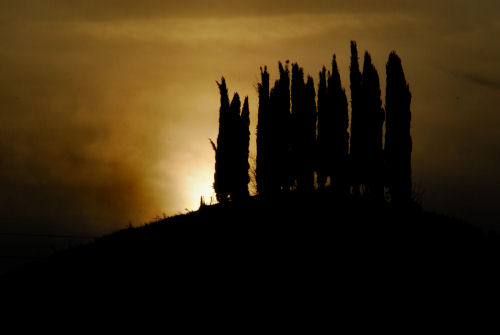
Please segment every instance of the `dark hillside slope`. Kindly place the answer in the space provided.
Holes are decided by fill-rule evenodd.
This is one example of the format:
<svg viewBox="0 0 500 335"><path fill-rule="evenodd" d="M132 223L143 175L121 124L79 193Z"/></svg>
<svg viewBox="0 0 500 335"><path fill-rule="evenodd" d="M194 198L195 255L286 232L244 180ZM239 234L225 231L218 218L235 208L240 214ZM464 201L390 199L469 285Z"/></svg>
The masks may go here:
<svg viewBox="0 0 500 335"><path fill-rule="evenodd" d="M327 287L377 287L421 283L434 283L441 278L489 277L498 271L500 250L500 241L497 234L484 232L474 226L440 215L425 212L416 207L398 210L388 205L375 206L369 203L351 200L336 201L331 195L317 193L308 196L288 195L279 200L267 201L251 198L248 202L237 205L218 205L203 207L199 211L173 217L138 228L126 229L102 238L91 244L58 253L42 261L25 266L4 276L1 280L3 287L24 285L33 289L51 287L56 289L70 285L74 287L105 287L119 283L158 285L174 288L175 294L188 294L192 296L203 294L257 294L319 293L324 294Z"/></svg>

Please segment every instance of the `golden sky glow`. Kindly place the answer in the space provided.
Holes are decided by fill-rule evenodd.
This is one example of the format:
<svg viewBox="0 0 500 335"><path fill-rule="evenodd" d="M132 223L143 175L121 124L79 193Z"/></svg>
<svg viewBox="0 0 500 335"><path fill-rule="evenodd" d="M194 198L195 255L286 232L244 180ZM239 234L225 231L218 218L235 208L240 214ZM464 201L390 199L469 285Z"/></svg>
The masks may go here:
<svg viewBox="0 0 500 335"><path fill-rule="evenodd" d="M7 1L0 3L0 216L3 229L10 229L14 221L20 229L91 231L99 234L124 227L130 222L140 224L162 213L170 215L197 207L201 195L209 197L212 191L214 157L208 139L216 139L219 97L215 80L226 77L230 94L236 92L250 98L251 134L255 134L257 103L256 87L260 66L269 65L272 80L276 77L278 60L297 61L316 81L322 65L328 66L335 52L348 97L349 40L357 40L361 53L367 50L371 53L385 93L385 63L391 50L400 54L412 94L414 153L414 180L426 190L424 199L426 207L493 224L499 221L497 205L500 198L500 135L497 129L500 118L500 47L497 42L500 31L498 1L419 1L353 1L343 5L341 1L185 1L180 2L158 1Z"/></svg>

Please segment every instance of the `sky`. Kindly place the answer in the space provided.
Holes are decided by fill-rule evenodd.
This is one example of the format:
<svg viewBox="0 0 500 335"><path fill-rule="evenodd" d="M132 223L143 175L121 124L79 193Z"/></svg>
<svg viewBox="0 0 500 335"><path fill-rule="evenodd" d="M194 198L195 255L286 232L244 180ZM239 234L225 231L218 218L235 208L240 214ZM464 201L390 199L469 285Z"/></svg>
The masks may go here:
<svg viewBox="0 0 500 335"><path fill-rule="evenodd" d="M329 66L332 56L336 52L343 85L349 98L349 41L356 40L361 54L369 50L381 79L382 101L385 93L385 66L389 53L395 50L401 58L412 94L413 180L426 208L500 230L500 131L500 45L497 41L500 33L500 4L499 0L347 1L322 0L236 1L29 0L2 0L0 6L0 233L32 233L97 236L133 225L138 226L158 216L173 215L197 208L202 194L208 201L213 194L214 155L208 139L217 137L219 98L216 81L225 76L230 92L250 97L251 131L254 140L258 102L256 89L260 66L268 65L273 81L277 76L278 60L297 62L317 81L322 65Z"/></svg>

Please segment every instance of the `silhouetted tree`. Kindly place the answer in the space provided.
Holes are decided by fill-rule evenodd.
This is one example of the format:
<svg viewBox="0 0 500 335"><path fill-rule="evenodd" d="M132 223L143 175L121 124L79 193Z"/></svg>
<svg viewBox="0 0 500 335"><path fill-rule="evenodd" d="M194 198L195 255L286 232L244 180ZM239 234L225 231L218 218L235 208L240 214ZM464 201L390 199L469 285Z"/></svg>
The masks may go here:
<svg viewBox="0 0 500 335"><path fill-rule="evenodd" d="M379 78L377 71L372 63L371 56L366 51L364 59L361 90L362 102L363 133L362 140L362 180L365 187L365 191L372 199L379 200L384 200L383 163L382 138L383 126L385 115L382 105Z"/></svg>
<svg viewBox="0 0 500 335"><path fill-rule="evenodd" d="M349 192L348 163L349 141L349 136L348 129L349 123L347 98L344 90L342 86L335 55L334 53L332 63L332 71L328 79L328 87L327 91L332 124L331 129L332 134L331 147L324 154L328 154L332 156L333 163L331 169L331 186L340 194L344 195Z"/></svg>
<svg viewBox="0 0 500 335"><path fill-rule="evenodd" d="M318 99L318 103L317 110L318 108L317 143L317 182L320 189L324 188L328 178L331 174L331 170L333 169L333 157L328 152L332 142L332 114L330 111L330 101L328 95L326 69L324 66L319 74Z"/></svg>
<svg viewBox="0 0 500 335"><path fill-rule="evenodd" d="M281 182L286 171L283 169L288 167L284 161L285 157L281 145L280 135L281 137L283 132L280 128L284 127L280 124L279 112L280 106L280 94L279 83L278 79L270 90L269 109L269 131L267 134L265 146L268 151L267 154L266 175L267 179L265 185L266 191L265 195L274 195L280 192L281 186Z"/></svg>
<svg viewBox="0 0 500 335"><path fill-rule="evenodd" d="M241 187L239 184L241 176L240 172L242 151L241 144L241 121L240 119L241 103L238 93L234 93L230 106L229 133L230 133L228 145L230 149L229 164L229 187L230 199L233 200L238 197L237 192Z"/></svg>
<svg viewBox="0 0 500 335"><path fill-rule="evenodd" d="M391 197L391 202L396 203L408 203L411 199L412 186L411 175L411 163L412 141L410 132L411 114L410 106L411 102L411 95L409 87L406 81L400 58L393 51L389 56L386 68L386 100L385 98L386 122L385 147L384 149L386 165L386 181Z"/></svg>
<svg viewBox="0 0 500 335"><path fill-rule="evenodd" d="M313 78L309 75L308 77L305 89L305 113L303 121L304 125L304 150L303 155L304 161L303 182L305 191L313 191L315 187L314 182L315 159L317 123L317 114L316 95Z"/></svg>
<svg viewBox="0 0 500 335"><path fill-rule="evenodd" d="M238 131L236 143L238 147L235 153L235 157L237 158L235 176L235 186L233 195L234 199L243 199L249 197L248 184L250 182L249 173L249 163L248 159L249 155L249 147L250 137L249 126L250 122L249 117L249 110L248 97L245 97L241 115L238 115Z"/></svg>
<svg viewBox="0 0 500 335"><path fill-rule="evenodd" d="M311 77L308 77L308 81L306 85L304 81L303 69L298 66L298 64L292 64L292 71L291 95L292 107L292 134L291 139L293 162L293 166L292 170L294 179L296 182L297 190L302 191L312 191L314 188L314 156L316 133L316 108L314 83Z"/></svg>
<svg viewBox="0 0 500 335"><path fill-rule="evenodd" d="M305 86L303 73L303 69L299 67L297 63L292 64L291 85L291 132L292 136L290 138L292 162L291 172L294 180L297 184L297 188L301 187L299 180L300 178L301 170L303 145L302 140L302 126L300 123L300 119L306 113L304 112L305 106Z"/></svg>
<svg viewBox="0 0 500 335"><path fill-rule="evenodd" d="M300 107L297 110L295 131L294 138L296 138L296 167L297 189L300 191L310 192L314 190L315 151L317 114L316 101L316 94L313 80L309 75L306 84L304 84L303 75L303 70L300 69L297 80L300 81L298 85L299 89L297 93L300 97L296 99Z"/></svg>
<svg viewBox="0 0 500 335"><path fill-rule="evenodd" d="M361 104L361 85L362 75L359 69L359 61L356 41L351 41L350 81L351 99L351 127L350 150L350 160L351 182L354 195L359 195L361 182L361 168L362 164L361 159L363 155L362 143L363 133L363 126Z"/></svg>
<svg viewBox="0 0 500 335"><path fill-rule="evenodd" d="M342 87L335 54L332 60L332 73L328 72L328 77L327 79L325 67L320 74L320 85L318 95L319 114L318 119L318 135L319 157L320 165L318 171L318 181L319 187L324 187L328 177L330 177L330 186L337 192L344 195L349 192L348 163L349 138L348 127L348 106L345 91Z"/></svg>
<svg viewBox="0 0 500 335"><path fill-rule="evenodd" d="M221 203L225 202L229 199L231 180L231 144L231 121L229 101L225 78L222 76L221 83L217 82L220 94L219 125L219 130L217 140L217 145L211 141L213 147L215 151L215 170L213 187L216 194L217 200Z"/></svg>
<svg viewBox="0 0 500 335"><path fill-rule="evenodd" d="M260 68L261 74L261 81L258 85L258 93L259 99L258 114L257 137L256 141L257 147L256 170L257 191L259 195L265 195L269 183L270 175L269 167L271 150L268 141L271 137L272 128L270 126L270 97L269 74L266 66L264 69Z"/></svg>
<svg viewBox="0 0 500 335"><path fill-rule="evenodd" d="M275 111L277 118L276 128L274 128L276 135L277 151L275 152L277 160L276 161L277 168L279 172L275 177L279 182L280 190L290 190L294 182L293 180L291 154L291 135L290 92L290 73L287 60L284 67L280 61L279 64L279 70L280 76L275 87L277 91L277 102Z"/></svg>
<svg viewBox="0 0 500 335"><path fill-rule="evenodd" d="M288 62L285 68L280 61L279 66L280 78L276 80L274 85L270 92L269 103L269 114L267 122L269 129L266 133L265 142L265 147L266 161L265 166L266 170L265 175L269 177L265 181L266 194L274 194L282 190L290 190L292 185L291 160L290 129L291 125L290 104L290 75L288 67Z"/></svg>
<svg viewBox="0 0 500 335"><path fill-rule="evenodd" d="M219 132L217 140L217 146L212 140L211 143L216 155L214 182L213 186L216 194L217 200L221 203L231 200L238 200L248 196L249 170L248 158L249 142L249 115L248 98L246 98L243 109L240 114L241 104L238 93L235 93L230 105L225 80L223 76L220 84L217 81L221 97L221 104L219 112Z"/></svg>

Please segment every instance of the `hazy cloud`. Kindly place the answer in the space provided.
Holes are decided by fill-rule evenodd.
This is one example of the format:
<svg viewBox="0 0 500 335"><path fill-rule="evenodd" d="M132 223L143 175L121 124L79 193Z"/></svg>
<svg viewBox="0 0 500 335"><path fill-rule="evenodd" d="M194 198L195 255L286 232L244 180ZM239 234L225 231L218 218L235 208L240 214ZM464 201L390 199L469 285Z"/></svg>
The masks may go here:
<svg viewBox="0 0 500 335"><path fill-rule="evenodd" d="M477 73L463 72L457 71L445 70L445 72L449 73L463 80L469 81L478 85L488 88L496 90L500 89L500 80L496 79L496 78L481 74Z"/></svg>
<svg viewBox="0 0 500 335"><path fill-rule="evenodd" d="M269 15L342 13L379 13L390 14L404 12L416 15L422 14L427 16L438 15L444 20L450 20L458 24L466 24L472 22L478 22L479 18L495 18L500 6L497 0L480 0L472 2L467 0L444 0L440 1L426 0L419 1L403 0L384 0L375 2L370 0L347 1L333 0L275 0L271 1L263 0L248 1L244 0L185 0L181 2L176 1L150 0L146 1L124 0L74 0L69 2L64 0L3 0L2 5L1 17L5 20L13 19L44 20L79 20L102 21L122 19L181 17L202 17L213 16L217 17L232 16L236 17Z"/></svg>

